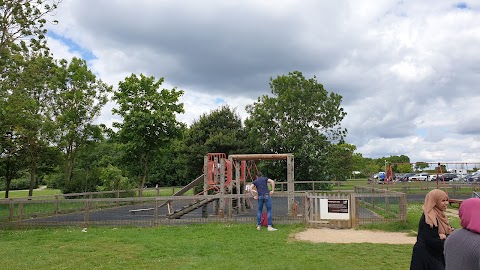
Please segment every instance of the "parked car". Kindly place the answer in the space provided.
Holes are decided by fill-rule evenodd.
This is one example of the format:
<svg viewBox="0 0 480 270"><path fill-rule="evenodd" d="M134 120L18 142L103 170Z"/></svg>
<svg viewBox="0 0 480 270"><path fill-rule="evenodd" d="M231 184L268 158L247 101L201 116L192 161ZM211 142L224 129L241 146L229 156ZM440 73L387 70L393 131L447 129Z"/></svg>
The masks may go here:
<svg viewBox="0 0 480 270"><path fill-rule="evenodd" d="M407 173L403 175L399 180L401 182L408 182L410 177L416 174L414 173Z"/></svg>
<svg viewBox="0 0 480 270"><path fill-rule="evenodd" d="M467 181L472 182L480 182L480 172L475 172L477 173L474 173L470 175L466 178Z"/></svg>
<svg viewBox="0 0 480 270"><path fill-rule="evenodd" d="M459 179L458 175L453 173L446 173L442 175L437 176L439 177L439 181L458 181Z"/></svg>
<svg viewBox="0 0 480 270"><path fill-rule="evenodd" d="M427 173L417 173L417 174L410 176L409 179L411 181L428 181L429 179L429 174Z"/></svg>

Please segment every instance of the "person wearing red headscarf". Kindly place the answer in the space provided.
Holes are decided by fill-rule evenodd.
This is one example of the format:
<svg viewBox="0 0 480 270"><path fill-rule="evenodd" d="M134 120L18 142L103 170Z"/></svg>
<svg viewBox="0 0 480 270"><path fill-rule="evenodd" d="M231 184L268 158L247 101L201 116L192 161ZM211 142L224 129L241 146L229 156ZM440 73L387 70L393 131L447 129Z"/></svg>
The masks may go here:
<svg viewBox="0 0 480 270"><path fill-rule="evenodd" d="M462 229L457 230L450 235L445 242L445 248L446 270L480 270L480 198L471 198L462 202L459 209L459 215L461 222Z"/></svg>
<svg viewBox="0 0 480 270"><path fill-rule="evenodd" d="M425 196L425 201L422 207L423 213L420 219L418 229L417 240L413 248L410 270L441 270L445 269L444 246L445 239L453 230L445 213L449 203L448 200L448 195L443 191L439 189L433 189Z"/></svg>

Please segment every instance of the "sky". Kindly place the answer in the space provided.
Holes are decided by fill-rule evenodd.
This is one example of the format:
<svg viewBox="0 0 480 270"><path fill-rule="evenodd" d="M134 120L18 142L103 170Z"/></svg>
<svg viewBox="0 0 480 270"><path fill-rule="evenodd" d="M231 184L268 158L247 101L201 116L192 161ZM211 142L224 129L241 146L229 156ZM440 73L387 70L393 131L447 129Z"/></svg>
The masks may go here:
<svg viewBox="0 0 480 270"><path fill-rule="evenodd" d="M395 1L391 0L229 0L63 0L52 18L60 23L48 25L48 44L57 59L83 58L98 78L116 88L119 82L134 73L166 79L162 87L170 90L174 87L186 91L181 99L186 112L177 118L189 125L203 115L228 104L244 119L248 116L244 108L263 95L270 95L269 80L299 70L307 79L315 77L327 91L339 94L343 97L341 105L348 114L340 124L348 130L346 142L355 145L362 157L379 158L406 154L412 162L442 162L470 166L480 163L480 125L475 124L480 118L480 90L480 1L418 0ZM108 125L121 120L110 112L115 103L109 103L96 122Z"/></svg>

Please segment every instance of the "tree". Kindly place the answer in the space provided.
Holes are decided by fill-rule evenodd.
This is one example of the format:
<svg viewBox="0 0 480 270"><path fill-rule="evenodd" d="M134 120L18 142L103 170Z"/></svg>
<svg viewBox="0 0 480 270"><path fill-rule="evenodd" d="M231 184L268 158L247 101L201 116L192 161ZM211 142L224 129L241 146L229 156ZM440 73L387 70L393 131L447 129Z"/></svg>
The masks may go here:
<svg viewBox="0 0 480 270"><path fill-rule="evenodd" d="M0 0L0 50L2 51L13 44L16 41L26 38L30 38L30 43L37 47L45 46L45 38L47 31L45 25L47 22L46 15L52 13L58 6L61 0Z"/></svg>
<svg viewBox="0 0 480 270"><path fill-rule="evenodd" d="M2 151L0 154L0 170L5 177L6 182L5 187L6 189L5 194L5 198L8 198L9 194L10 186L11 181L17 176L20 170L23 166L22 158L21 160L22 144L20 143L21 137L14 130L5 132L3 137L1 139L2 147Z"/></svg>
<svg viewBox="0 0 480 270"><path fill-rule="evenodd" d="M410 163L402 163L397 165L396 164L396 169L395 171L399 173L408 173L412 172L412 167Z"/></svg>
<svg viewBox="0 0 480 270"><path fill-rule="evenodd" d="M344 143L338 144L331 144L328 148L328 153L327 157L328 161L328 173L334 180L338 181L342 181L346 180L348 176L352 174L354 166L353 165L353 155L356 148L355 146L350 144Z"/></svg>
<svg viewBox="0 0 480 270"><path fill-rule="evenodd" d="M118 129L118 136L119 140L125 147L125 157L124 161L137 179L137 183L140 191L144 185L147 177L150 172L150 167L155 154L163 148L168 147L174 139L182 135L184 124L177 121L176 114L184 113L183 103L179 103L179 99L184 92L175 88L170 90L166 89L158 90L163 82L163 78L157 80L153 77L147 77L142 74L138 78L134 73L119 83L118 90L114 92L114 100L118 103L119 107L112 110L114 114L120 115L123 119L122 123L115 122L113 126Z"/></svg>
<svg viewBox="0 0 480 270"><path fill-rule="evenodd" d="M32 195L32 185L35 180L35 157L38 153L38 138L23 122L31 120L35 122L38 118L33 119L21 115L17 118L12 117L12 112L18 113L27 110L27 114L33 112L36 105L31 96L32 77L41 78L43 73L34 73L28 70L32 63L40 64L39 61L32 59L32 55L38 59L38 54L48 55L48 49L45 38L47 31L45 27L47 15L53 12L59 4L60 0L14 0L0 1L0 129L3 134L13 126L16 133L20 133L24 144L27 148L25 153L30 157L30 165L31 182L29 195ZM26 78L29 74L31 78Z"/></svg>
<svg viewBox="0 0 480 270"><path fill-rule="evenodd" d="M270 78L270 87L273 97L265 95L252 105L248 105L246 109L250 116L244 123L249 137L254 142L266 153L295 153L296 178L303 179L324 179L332 177L326 174L328 165L326 156L329 145L333 142L341 142L347 131L341 128L340 123L346 114L340 106L342 97L337 94L328 92L317 82L316 77L307 80L301 72L296 71L284 76L279 76L275 79Z"/></svg>
<svg viewBox="0 0 480 270"><path fill-rule="evenodd" d="M51 108L51 112L55 119L55 126L51 129L54 144L63 152L64 158L64 171L65 187L70 187L74 165L74 161L76 156L77 150L83 146L89 141L98 140L100 135L99 128L92 123L100 114L102 108L108 100L108 94L112 91L111 87L96 78L96 77L88 68L85 60L76 58L73 58L69 64L66 60L61 60L55 72L54 92L54 100Z"/></svg>
<svg viewBox="0 0 480 270"><path fill-rule="evenodd" d="M52 92L48 85L51 83L54 64L52 57L46 57L39 53L33 53L25 56L26 61L20 72L19 80L12 85L12 96L18 99L13 115L16 123L17 129L22 135L24 139L24 148L30 175L29 196L33 196L33 190L37 181L37 173L41 152L48 147L46 134L48 133L47 127L51 125L51 120L47 112L51 101Z"/></svg>
<svg viewBox="0 0 480 270"><path fill-rule="evenodd" d="M242 124L242 120L235 110L230 108L227 104L219 108L208 113L204 113L197 121L196 119L188 130L184 140L184 151L188 164L188 179L192 180L200 174L203 167L204 157L208 152L225 153L227 156L231 154L244 152L246 147L244 130Z"/></svg>
<svg viewBox="0 0 480 270"><path fill-rule="evenodd" d="M428 163L424 162L416 162L415 165L415 170L418 171L422 171L424 169L429 167Z"/></svg>

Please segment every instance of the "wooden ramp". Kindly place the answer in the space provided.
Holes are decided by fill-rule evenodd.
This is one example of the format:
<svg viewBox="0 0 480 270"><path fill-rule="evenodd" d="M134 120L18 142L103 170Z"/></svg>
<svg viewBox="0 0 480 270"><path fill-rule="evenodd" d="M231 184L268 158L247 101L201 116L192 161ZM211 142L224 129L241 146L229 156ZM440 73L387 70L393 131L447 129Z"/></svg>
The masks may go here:
<svg viewBox="0 0 480 270"><path fill-rule="evenodd" d="M180 196L184 194L188 191L204 181L204 174L203 174L199 176L194 180L185 186L180 190L171 196ZM155 209L153 208L145 208L141 209L135 209L129 210L129 212L134 214L138 212L145 211L150 211ZM169 205L172 201L173 200L168 200L158 206L158 208L160 208L166 205Z"/></svg>
<svg viewBox="0 0 480 270"><path fill-rule="evenodd" d="M189 213L207 204L216 200L219 200L216 198L209 198L211 199L207 199L199 200L193 203L178 210L175 210L172 214L168 214L167 217L170 219L177 219L183 216L184 215Z"/></svg>

